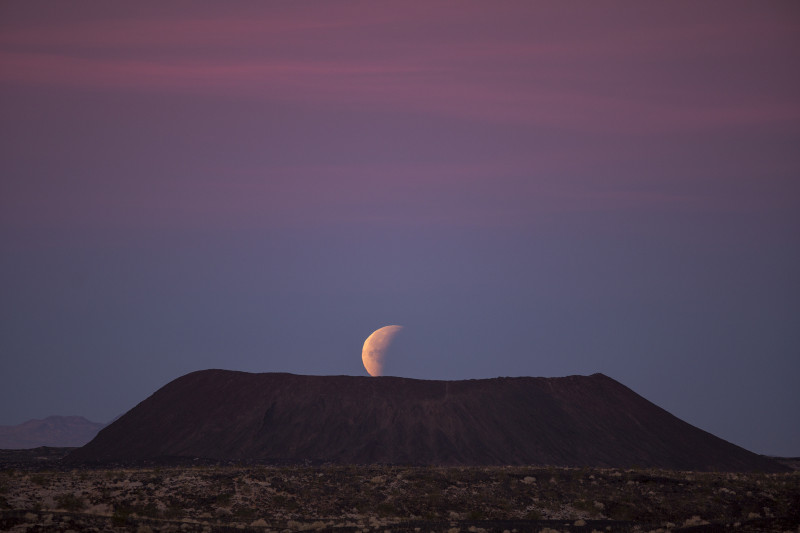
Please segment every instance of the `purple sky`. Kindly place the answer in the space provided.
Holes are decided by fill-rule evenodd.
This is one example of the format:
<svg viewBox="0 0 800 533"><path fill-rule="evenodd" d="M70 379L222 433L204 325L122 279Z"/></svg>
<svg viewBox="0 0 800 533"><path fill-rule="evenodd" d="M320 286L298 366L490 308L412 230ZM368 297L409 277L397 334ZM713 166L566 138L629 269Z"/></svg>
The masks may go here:
<svg viewBox="0 0 800 533"><path fill-rule="evenodd" d="M402 376L444 379L605 373L690 423L761 454L800 455L800 30L800 9L792 2L87 2L17 2L0 3L0 425L53 414L79 414L98 421L111 420L184 372L213 367L262 372L366 375L359 356L364 338L382 325L403 324L407 351Z"/></svg>

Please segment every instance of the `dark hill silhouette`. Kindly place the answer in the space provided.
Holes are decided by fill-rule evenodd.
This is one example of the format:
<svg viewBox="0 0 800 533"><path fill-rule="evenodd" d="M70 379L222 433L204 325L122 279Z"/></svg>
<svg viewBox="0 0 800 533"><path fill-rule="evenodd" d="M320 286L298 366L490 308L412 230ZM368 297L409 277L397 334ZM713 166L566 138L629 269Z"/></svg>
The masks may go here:
<svg viewBox="0 0 800 533"><path fill-rule="evenodd" d="M503 378L459 381L434 381L391 377L311 376L272 373L258 374L220 370L194 371L171 382L104 429L92 441L66 458L74 462L130 462L180 457L232 460L464 465L535 464L570 466L656 467L692 470L781 471L785 468L771 460L742 449L678 419L612 379L601 374L555 378Z"/></svg>

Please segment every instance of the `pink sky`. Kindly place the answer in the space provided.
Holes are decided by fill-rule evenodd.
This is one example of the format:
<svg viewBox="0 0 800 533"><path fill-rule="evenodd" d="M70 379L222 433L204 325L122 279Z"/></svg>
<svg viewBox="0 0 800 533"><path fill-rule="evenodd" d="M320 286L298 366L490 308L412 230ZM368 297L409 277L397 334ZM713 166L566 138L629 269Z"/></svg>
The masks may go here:
<svg viewBox="0 0 800 533"><path fill-rule="evenodd" d="M788 128L800 118L798 70L786 67L798 61L797 23L790 8L723 4L642 6L624 2L617 7L553 4L544 7L513 3L489 10L476 3L443 3L421 6L347 4L338 10L320 3L312 8L262 6L255 11L212 9L188 16L173 8L116 6L113 10L58 12L37 16L18 6L4 9L22 11L0 31L0 81L15 90L73 91L136 100L138 94L174 99L197 97L258 107L264 104L331 112L406 113L465 123L469 128L522 128L531 139L566 133L581 140L562 144L530 142L527 150L499 150L459 162L448 155L431 160L393 161L301 162L289 165L253 160L224 162L213 170L235 180L199 179L181 207L187 211L252 210L251 202L266 204L272 212L300 210L336 213L352 202L383 202L418 194L438 202L441 189L453 186L479 191L496 187L540 199L542 209L613 208L631 204L700 207L712 199L674 185L689 176L636 175L637 186L617 177L592 175L595 169L612 166L630 155L619 149L627 143L640 150L641 139L650 137L657 159L669 158L660 135L725 138L728 132L753 128ZM158 206L164 199L171 205L185 183L172 177L151 187L137 185L111 201ZM466 207L481 219L519 220L520 214L510 213L502 194L500 202ZM59 210L18 185L19 207L55 213ZM300 201L304 183L319 193L307 205ZM74 195L104 194L101 186ZM445 219L472 216L462 212L443 215ZM749 196L739 199L742 209L750 205Z"/></svg>
<svg viewBox="0 0 800 533"><path fill-rule="evenodd" d="M785 67L797 54L796 23L777 8L770 10L751 6L739 11L662 7L637 13L631 4L620 10L565 6L542 9L519 4L508 5L484 23L476 6L465 10L460 4L437 4L423 13L439 23L419 24L420 9L359 10L332 18L313 9L256 17L223 14L221 18L158 19L156 12L141 20L109 19L69 22L41 21L1 33L0 79L16 83L73 87L88 90L198 92L225 97L297 102L306 105L387 108L489 121L508 121L593 132L622 131L637 133L737 126L797 120L797 73Z"/></svg>

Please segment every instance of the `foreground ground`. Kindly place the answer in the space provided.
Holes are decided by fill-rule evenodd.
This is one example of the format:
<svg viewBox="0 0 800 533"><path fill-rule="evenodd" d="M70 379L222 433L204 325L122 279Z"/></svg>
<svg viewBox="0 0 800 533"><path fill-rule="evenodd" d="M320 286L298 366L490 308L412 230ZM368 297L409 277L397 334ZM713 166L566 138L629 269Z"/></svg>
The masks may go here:
<svg viewBox="0 0 800 533"><path fill-rule="evenodd" d="M37 463L0 458L0 531L242 531L328 530L345 531L571 531L800 531L800 471L786 474L747 474L680 472L642 469L577 469L534 467L480 467L458 468L378 466L251 466L223 465L97 469L68 469L59 460L59 451L42 450Z"/></svg>

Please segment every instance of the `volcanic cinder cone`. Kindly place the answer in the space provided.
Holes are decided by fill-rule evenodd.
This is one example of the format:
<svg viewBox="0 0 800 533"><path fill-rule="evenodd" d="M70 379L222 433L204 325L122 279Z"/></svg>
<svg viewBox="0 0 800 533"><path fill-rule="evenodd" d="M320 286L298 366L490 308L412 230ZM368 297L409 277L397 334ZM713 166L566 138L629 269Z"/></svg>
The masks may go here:
<svg viewBox="0 0 800 533"><path fill-rule="evenodd" d="M605 375L540 378L525 377L454 381L421 380L389 377L311 376L271 373L257 374L220 370L208 370L191 373L172 381L99 433L96 438L67 457L74 462L128 462L179 457L233 460L450 465L529 465L624 467L634 466L692 470L783 471L782 465L722 440L679 419Z"/></svg>

